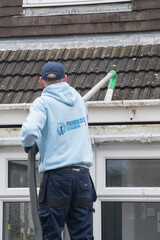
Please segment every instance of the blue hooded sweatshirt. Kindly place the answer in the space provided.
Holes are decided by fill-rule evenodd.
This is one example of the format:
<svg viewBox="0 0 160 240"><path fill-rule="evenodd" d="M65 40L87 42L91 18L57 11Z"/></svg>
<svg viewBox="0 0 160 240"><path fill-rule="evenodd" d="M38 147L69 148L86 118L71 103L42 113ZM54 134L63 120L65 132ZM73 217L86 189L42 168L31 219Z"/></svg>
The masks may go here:
<svg viewBox="0 0 160 240"><path fill-rule="evenodd" d="M67 166L79 166L89 168L92 164L92 151L90 137L89 133L87 119L88 121L88 115L86 105L83 99L76 90L68 85L65 81L60 83L52 84L43 90L41 97L37 98L33 103L30 109L30 112L25 122L22 127L20 136L20 140L23 146L26 147L32 146L36 142L40 153L39 166L39 171L42 172L49 170L60 168Z"/></svg>

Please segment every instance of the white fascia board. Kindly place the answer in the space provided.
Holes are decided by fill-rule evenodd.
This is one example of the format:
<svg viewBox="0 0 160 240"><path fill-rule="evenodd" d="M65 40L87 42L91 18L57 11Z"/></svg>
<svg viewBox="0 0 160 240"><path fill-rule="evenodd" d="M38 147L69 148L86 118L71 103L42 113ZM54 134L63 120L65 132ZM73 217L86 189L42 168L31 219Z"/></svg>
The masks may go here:
<svg viewBox="0 0 160 240"><path fill-rule="evenodd" d="M25 103L23 104L0 104L0 126L11 125L21 125L25 120L28 115L31 104L27 104Z"/></svg>
<svg viewBox="0 0 160 240"><path fill-rule="evenodd" d="M99 124L110 123L108 124L115 123L130 123L135 122L133 123L150 122L160 122L160 100L126 100L124 101L111 101L110 103L106 103L103 101L93 101L87 102L88 111L89 115L89 124ZM0 104L0 126L8 125L6 126L13 125L20 125L24 122L28 115L31 104Z"/></svg>
<svg viewBox="0 0 160 240"><path fill-rule="evenodd" d="M98 123L110 123L108 124L115 123L128 123L155 122L159 122L160 120L160 113L159 109L160 105L160 100L126 100L122 101L111 101L110 103L106 103L103 101L93 102L87 102L89 117L89 123L95 124Z"/></svg>
<svg viewBox="0 0 160 240"><path fill-rule="evenodd" d="M98 0L100 1L94 0L63 0L58 1L56 0L49 0L45 1L37 0L23 0L23 6L24 8L31 7L44 7L55 6L59 6L76 5L84 5L93 4L110 3L118 3L131 2L131 0Z"/></svg>

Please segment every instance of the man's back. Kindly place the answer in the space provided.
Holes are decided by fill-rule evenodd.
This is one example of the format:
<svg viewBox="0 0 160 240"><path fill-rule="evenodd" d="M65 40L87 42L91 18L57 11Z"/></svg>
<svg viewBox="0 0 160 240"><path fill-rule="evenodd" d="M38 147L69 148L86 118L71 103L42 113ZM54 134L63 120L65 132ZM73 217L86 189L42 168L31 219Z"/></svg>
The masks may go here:
<svg viewBox="0 0 160 240"><path fill-rule="evenodd" d="M35 133L38 136L34 136L40 152L39 170L42 172L67 166L73 165L89 168L92 164L92 151L91 147L87 121L87 110L84 102L80 95L71 87L66 83L62 83L54 84L49 86L43 91L42 96L35 101L32 106L29 118L24 125L28 130L28 134L30 134L29 127L30 129L30 125L31 119L34 125ZM23 127L22 130L22 135L26 140L27 136L27 132L25 131L26 136L23 136ZM24 146L25 144L25 140L23 140Z"/></svg>

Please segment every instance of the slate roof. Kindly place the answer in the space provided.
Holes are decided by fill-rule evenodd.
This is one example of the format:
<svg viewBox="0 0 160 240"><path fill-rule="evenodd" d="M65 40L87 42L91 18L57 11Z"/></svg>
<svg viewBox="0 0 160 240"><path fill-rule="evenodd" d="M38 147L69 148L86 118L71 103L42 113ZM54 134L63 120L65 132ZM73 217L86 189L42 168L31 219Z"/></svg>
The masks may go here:
<svg viewBox="0 0 160 240"><path fill-rule="evenodd" d="M115 70L118 76L117 81L116 88L114 92L113 100L124 100L147 99L160 99L160 45L148 45L142 46L138 45L136 46L117 47L78 49L64 49L42 50L34 50L0 51L0 104L13 103L30 103L41 94L42 88L39 82L39 78L42 66L48 61L59 61L64 65L66 73L68 76L68 83L76 89L82 96L98 82L111 70ZM106 92L106 87L104 87L90 100L103 100Z"/></svg>

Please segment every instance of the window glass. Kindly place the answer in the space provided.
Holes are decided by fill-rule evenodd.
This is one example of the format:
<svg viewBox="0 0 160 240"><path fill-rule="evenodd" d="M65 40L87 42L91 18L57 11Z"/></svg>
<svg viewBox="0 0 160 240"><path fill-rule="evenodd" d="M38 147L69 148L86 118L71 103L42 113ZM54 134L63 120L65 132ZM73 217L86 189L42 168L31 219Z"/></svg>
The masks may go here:
<svg viewBox="0 0 160 240"><path fill-rule="evenodd" d="M130 160L124 159L126 160L106 160L106 186L109 187L159 187L160 185L160 160L151 159L143 160Z"/></svg>
<svg viewBox="0 0 160 240"><path fill-rule="evenodd" d="M160 203L142 202L102 202L102 240L149 240L153 239L155 240L159 240L160 236L160 227L158 221L160 217Z"/></svg>
<svg viewBox="0 0 160 240"><path fill-rule="evenodd" d="M2 240L35 240L34 230L31 212L31 207L29 202L5 202L3 205L3 236ZM70 240L69 234L66 225L65 228L63 232L62 231L63 239L68 240Z"/></svg>
<svg viewBox="0 0 160 240"><path fill-rule="evenodd" d="M8 187L13 188L17 188L28 187L28 165L27 161L14 161L12 160L8 162ZM36 173L37 187L41 186L40 185L40 181L41 181L42 174L38 173L38 161L36 161Z"/></svg>
<svg viewBox="0 0 160 240"><path fill-rule="evenodd" d="M3 204L3 240L35 240L34 235L34 231L33 224L32 220L31 213L30 203L24 202L7 202Z"/></svg>

